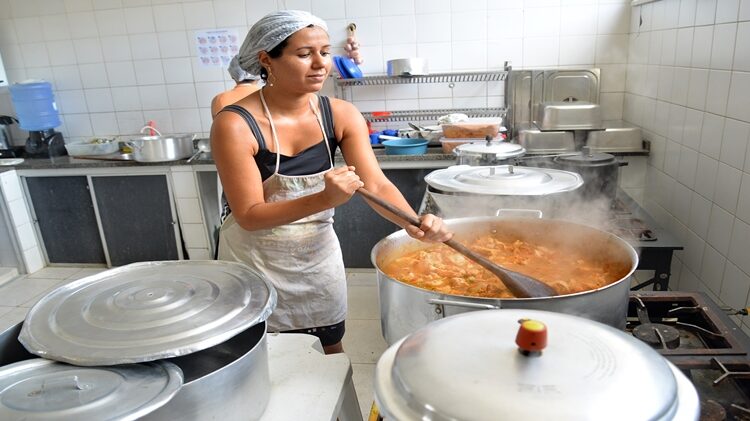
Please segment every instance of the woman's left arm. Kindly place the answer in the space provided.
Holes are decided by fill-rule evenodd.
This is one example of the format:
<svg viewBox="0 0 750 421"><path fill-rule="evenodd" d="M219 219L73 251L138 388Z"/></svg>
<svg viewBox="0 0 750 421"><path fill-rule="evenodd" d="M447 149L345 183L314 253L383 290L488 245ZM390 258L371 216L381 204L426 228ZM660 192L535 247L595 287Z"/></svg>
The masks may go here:
<svg viewBox="0 0 750 421"><path fill-rule="evenodd" d="M343 156L347 164L355 167L355 171L364 183L364 187L375 195L380 197L412 215L417 216L397 187L385 176L378 163L369 141L369 135L366 123L360 112L353 104L339 99L330 98L334 119L336 133ZM414 227L383 208L365 199L370 206L381 215L405 229L410 236L427 242L442 242L450 238L452 234L445 227L441 218L429 214L419 217L422 225L418 228Z"/></svg>

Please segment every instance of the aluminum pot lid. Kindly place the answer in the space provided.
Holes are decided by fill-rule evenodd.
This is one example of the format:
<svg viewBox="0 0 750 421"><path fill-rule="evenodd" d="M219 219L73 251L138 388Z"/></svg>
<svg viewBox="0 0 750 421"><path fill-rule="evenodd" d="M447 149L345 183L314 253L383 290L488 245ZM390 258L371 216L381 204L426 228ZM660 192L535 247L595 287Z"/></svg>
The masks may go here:
<svg viewBox="0 0 750 421"><path fill-rule="evenodd" d="M605 419L648 420L671 419L678 410L679 404L677 380L667 361L646 344L612 327L575 316L536 310L485 310L452 316L427 325L392 346L380 360L376 369L375 392L378 405L386 417L405 420L496 420L501 413L503 419L566 420L601 420ZM547 347L538 356L526 356L519 352L515 340L519 327L519 319L531 319L542 321L548 329ZM634 405L632 399L626 399L634 390L638 390L638 402Z"/></svg>
<svg viewBox="0 0 750 421"><path fill-rule="evenodd" d="M431 172L424 178L428 185L443 192L464 193L494 195L519 195L530 196L551 194L575 190L583 184L583 179L579 174L563 170L506 165L490 166L478 166L458 165Z"/></svg>
<svg viewBox="0 0 750 421"><path fill-rule="evenodd" d="M564 163L582 166L587 166L607 164L616 162L615 156L607 153L585 153L571 155L563 155L555 157L555 160Z"/></svg>
<svg viewBox="0 0 750 421"><path fill-rule="evenodd" d="M454 150L456 155L463 156L478 156L491 155L499 159L503 159L521 156L525 154L525 150L521 145L504 142L498 142L494 141L490 142L485 141L481 142L475 142L459 145Z"/></svg>
<svg viewBox="0 0 750 421"><path fill-rule="evenodd" d="M41 357L83 366L109 365L150 361L190 354L219 344L267 318L276 306L276 292L272 285L259 274L243 264L223 261L164 261L136 263L106 271L57 288L40 300L30 311L25 320L18 340L31 352Z"/></svg>
<svg viewBox="0 0 750 421"><path fill-rule="evenodd" d="M182 371L175 364L163 361L139 364L131 364L109 367L80 367L42 359L32 359L0 367L0 420L116 420L121 421L138 419L165 405L181 389L183 382Z"/></svg>

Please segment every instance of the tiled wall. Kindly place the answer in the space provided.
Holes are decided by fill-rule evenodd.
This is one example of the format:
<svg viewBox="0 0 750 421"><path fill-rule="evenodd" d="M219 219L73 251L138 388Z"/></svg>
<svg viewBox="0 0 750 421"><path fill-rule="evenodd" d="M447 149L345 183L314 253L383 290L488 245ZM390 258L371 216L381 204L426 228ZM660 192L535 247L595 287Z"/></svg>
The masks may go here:
<svg viewBox="0 0 750 421"><path fill-rule="evenodd" d="M44 267L45 264L40 245L34 232L34 223L25 202L20 181L15 171L5 171L0 173L0 200L4 200L9 212L11 221L12 229L19 244L23 261L24 268L19 268L23 272L32 273Z"/></svg>
<svg viewBox="0 0 750 421"><path fill-rule="evenodd" d="M362 49L365 75L384 74L386 60L411 56L428 58L432 72L499 69L507 59L517 67L600 66L603 74L602 99L606 118L619 118L622 113L630 11L628 0L247 0L183 1L169 0L0 0L0 51L11 83L35 77L52 81L64 124L59 129L71 140L97 136L134 133L149 119L167 132L196 132L205 136L210 128L209 102L215 94L234 85L222 68L200 68L193 53L194 31L229 27L244 35L251 24L269 11L283 8L306 9L327 20L333 44L341 54L348 22L356 22ZM361 110L501 106L503 85L470 84L453 88L434 84L427 86L400 85L392 89L375 88L355 89L351 95ZM14 114L7 88L0 88L0 114ZM15 143L22 144L25 134L16 130ZM334 94L330 82L324 92Z"/></svg>
<svg viewBox="0 0 750 421"><path fill-rule="evenodd" d="M676 234L685 246L673 265L673 289L705 291L722 302L735 308L747 307L750 286L750 123L750 0L663 0L632 8L629 56L624 114L624 118L643 127L652 145L645 182L644 206L663 225Z"/></svg>

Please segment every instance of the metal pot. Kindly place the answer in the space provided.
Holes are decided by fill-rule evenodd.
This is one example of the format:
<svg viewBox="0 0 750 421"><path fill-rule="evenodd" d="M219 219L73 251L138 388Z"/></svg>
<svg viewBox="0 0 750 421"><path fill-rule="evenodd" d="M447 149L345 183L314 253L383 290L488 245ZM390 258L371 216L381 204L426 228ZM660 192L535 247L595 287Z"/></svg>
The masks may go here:
<svg viewBox="0 0 750 421"><path fill-rule="evenodd" d="M518 420L698 420L701 411L696 389L682 372L646 344L625 333L604 325L568 315L532 310L498 310L471 313L444 319L426 326L393 345L382 354L376 366L374 388L376 403L383 418L403 421L440 420L488 421L501 419ZM626 398L634 390L639 390L637 402Z"/></svg>
<svg viewBox="0 0 750 421"><path fill-rule="evenodd" d="M429 73L427 60L420 58L403 58L399 59L395 59L387 61L387 75L392 76L411 76L428 75Z"/></svg>
<svg viewBox="0 0 750 421"><path fill-rule="evenodd" d="M194 151L193 141L197 135L191 134L184 135L171 135L143 136L130 139L125 143L133 149L133 159L139 162L164 162L173 161L190 158Z"/></svg>
<svg viewBox="0 0 750 421"><path fill-rule="evenodd" d="M616 194L618 186L619 168L622 164L613 155L605 153L591 153L589 149L585 147L581 154L571 155L564 155L556 157L553 160L556 167L563 170L575 172L581 175L584 181L584 186L577 191L583 199L592 201L604 199L606 208L612 207L616 198Z"/></svg>
<svg viewBox="0 0 750 421"><path fill-rule="evenodd" d="M524 167L509 165L487 166L476 167L460 165L430 172L425 178L428 193L439 209L441 215L448 218L471 216L492 216L511 213L532 213L538 216L555 217L567 211L578 198L573 192L583 184L581 175L556 169Z"/></svg>
<svg viewBox="0 0 750 421"><path fill-rule="evenodd" d="M524 148L516 144L488 139L490 140L462 144L453 149L453 153L457 156L457 165L482 166L492 166L512 163L512 159L518 157L522 156L526 153Z"/></svg>
<svg viewBox="0 0 750 421"><path fill-rule="evenodd" d="M562 247L580 250L627 264L631 268L625 277L600 289L560 296L540 298L530 298L492 299L444 294L416 287L391 278L382 271L383 264L403 253L426 248L432 245L412 239L402 229L377 242L371 253L371 259L377 271L380 305L382 334L388 344L392 344L421 327L447 316L473 310L507 308L537 309L570 314L601 322L617 328L624 328L626 322L630 276L637 267L638 255L631 245L614 235L588 226L560 220L517 218L483 217L448 219L447 224L459 240L469 238L495 230L504 232L533 242L535 238L543 238L545 243L551 241Z"/></svg>
<svg viewBox="0 0 750 421"><path fill-rule="evenodd" d="M194 419L253 420L261 416L268 402L270 390L265 321L275 306L276 294L271 284L255 271L240 263L209 261L167 261L137 263L109 270L62 286L43 297L29 312L17 340L34 354L49 359L92 368L155 361L169 361L183 370L184 382L179 391L159 409L148 413L143 419L152 420ZM52 405L48 411L63 410Z"/></svg>

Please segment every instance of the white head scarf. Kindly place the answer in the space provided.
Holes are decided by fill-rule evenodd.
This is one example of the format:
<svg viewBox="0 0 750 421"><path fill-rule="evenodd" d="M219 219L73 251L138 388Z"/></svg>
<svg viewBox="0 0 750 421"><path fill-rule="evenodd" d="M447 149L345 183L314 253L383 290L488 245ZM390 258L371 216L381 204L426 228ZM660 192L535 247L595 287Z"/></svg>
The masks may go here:
<svg viewBox="0 0 750 421"><path fill-rule="evenodd" d="M230 62L227 69L228 72L234 81L238 83L243 81L250 80L256 80L260 79L260 76L249 73L242 69L239 63L239 56L235 55Z"/></svg>
<svg viewBox="0 0 750 421"><path fill-rule="evenodd" d="M268 14L255 23L249 31L240 49L238 56L240 67L253 75L260 75L262 67L258 59L258 52L263 51L270 51L284 40L299 30L310 25L318 26L328 32L327 26L323 20L305 11L291 10L284 10Z"/></svg>

